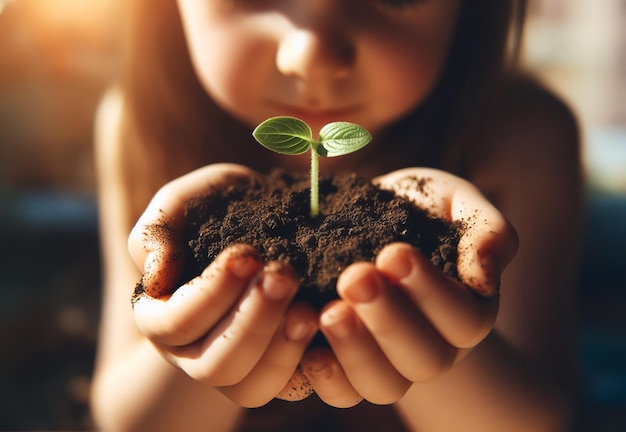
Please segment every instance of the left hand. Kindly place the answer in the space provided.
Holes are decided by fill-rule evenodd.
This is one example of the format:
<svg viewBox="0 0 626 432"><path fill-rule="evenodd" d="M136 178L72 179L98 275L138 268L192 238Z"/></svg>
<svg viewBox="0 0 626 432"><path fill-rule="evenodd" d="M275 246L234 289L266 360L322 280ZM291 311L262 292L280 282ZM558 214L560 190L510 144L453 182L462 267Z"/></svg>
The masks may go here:
<svg viewBox="0 0 626 432"><path fill-rule="evenodd" d="M305 354L301 362L302 368L320 398L334 407L350 407L365 399L376 404L389 404L400 400L412 384L432 380L457 364L492 330L498 310L500 274L516 253L518 240L515 230L472 184L448 173L431 169L411 168L394 172L376 179L376 183L410 199L419 207L427 209L434 216L449 221L463 221L465 226L458 247L458 271L461 283L445 275L417 250L407 244L397 243L389 245L380 252L374 263L354 263L343 272L336 284L340 299L327 305L320 315L320 328L333 348L315 348ZM420 190L411 187L413 178L428 178L426 186Z"/></svg>

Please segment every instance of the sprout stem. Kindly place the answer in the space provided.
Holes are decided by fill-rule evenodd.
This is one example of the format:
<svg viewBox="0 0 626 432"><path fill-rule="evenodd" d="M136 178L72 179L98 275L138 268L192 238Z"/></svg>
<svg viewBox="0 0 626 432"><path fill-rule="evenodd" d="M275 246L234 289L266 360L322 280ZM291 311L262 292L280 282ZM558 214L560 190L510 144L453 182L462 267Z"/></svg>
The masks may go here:
<svg viewBox="0 0 626 432"><path fill-rule="evenodd" d="M310 214L311 218L315 218L319 213L319 181L318 177L319 169L319 155L317 149L317 143L313 143L310 150L311 152L311 163L310 182L311 180L310 189Z"/></svg>

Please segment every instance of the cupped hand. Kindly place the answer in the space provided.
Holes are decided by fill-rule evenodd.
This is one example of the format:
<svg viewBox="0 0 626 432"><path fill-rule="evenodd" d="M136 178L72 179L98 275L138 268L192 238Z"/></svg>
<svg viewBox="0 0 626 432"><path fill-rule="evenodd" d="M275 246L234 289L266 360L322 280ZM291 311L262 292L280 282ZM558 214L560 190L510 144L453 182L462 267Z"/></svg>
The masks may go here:
<svg viewBox="0 0 626 432"><path fill-rule="evenodd" d="M408 244L398 243L389 245L382 250L374 263L354 263L343 272L337 284L340 299L326 306L320 316L320 327L332 348L316 348L306 353L302 361L302 368L321 399L332 406L349 407L364 399L377 404L388 404L398 401L412 384L431 380L458 364L492 329L498 311L500 274L513 257L517 249L517 236L513 228L473 185L457 177L438 170L416 168L397 171L377 179L379 185L406 197L435 216L451 222L461 222L464 226L458 248L458 270L460 282L445 275L434 267L428 259Z"/></svg>
<svg viewBox="0 0 626 432"><path fill-rule="evenodd" d="M133 302L135 320L138 327L168 361L196 380L217 388L239 405L250 407L263 405L277 395L290 381L308 344L317 330L317 314L309 305L291 302L298 288L298 277L289 265L276 262L263 263L260 256L250 245L233 245L225 250L197 277L179 286L184 269L182 237L185 204L190 199L201 195L212 189L224 187L241 178L259 175L239 165L221 164L202 168L170 182L157 193L129 236L129 251L138 268L143 269L143 292L137 295Z"/></svg>

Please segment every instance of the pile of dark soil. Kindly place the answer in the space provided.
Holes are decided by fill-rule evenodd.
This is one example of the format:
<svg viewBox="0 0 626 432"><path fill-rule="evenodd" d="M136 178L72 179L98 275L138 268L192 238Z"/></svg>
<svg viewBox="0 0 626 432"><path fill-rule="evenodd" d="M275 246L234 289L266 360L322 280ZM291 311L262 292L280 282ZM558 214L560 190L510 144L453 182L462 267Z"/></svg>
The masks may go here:
<svg viewBox="0 0 626 432"><path fill-rule="evenodd" d="M216 190L189 202L186 211L186 235L190 250L188 258L186 279L190 279L200 274L224 248L233 243L245 243L254 246L266 261L277 260L289 263L302 278L299 296L318 307L337 297L335 285L339 275L349 264L360 261L373 261L378 252L386 245L393 242L406 242L421 250L439 268L448 275L458 279L456 271L456 250L462 227L430 216L426 210L416 208L411 202L388 191L380 189L356 175L323 176L320 180L320 215L310 218L310 203L309 180L307 176L292 175L276 169L266 177L241 181L224 190ZM415 178L415 188L422 188L429 180Z"/></svg>

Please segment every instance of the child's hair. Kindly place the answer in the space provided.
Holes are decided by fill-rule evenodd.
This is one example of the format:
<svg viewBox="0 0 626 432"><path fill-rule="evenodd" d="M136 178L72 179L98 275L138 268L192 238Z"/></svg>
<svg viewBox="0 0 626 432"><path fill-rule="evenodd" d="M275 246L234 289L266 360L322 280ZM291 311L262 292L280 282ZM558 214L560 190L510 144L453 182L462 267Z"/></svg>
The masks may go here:
<svg viewBox="0 0 626 432"><path fill-rule="evenodd" d="M217 107L203 89L193 70L186 46L176 0L134 0L127 3L129 15L125 35L125 54L122 68L121 83L126 98L127 132L145 147L142 153L151 155L151 164L156 164L160 152L164 164L170 166L176 163L176 150L184 147L183 155L179 155L181 166L169 178L184 173L186 157L201 164L216 162L207 143L221 143L235 139L250 140L248 127L243 127ZM391 128L386 144L403 142L410 138L408 161L424 166L435 166L459 172L458 167L451 166L451 159L460 160L463 149L458 145L480 119L480 114L497 93L507 70L515 60L520 38L525 4L525 0L481 0L481 2L463 1L447 63L436 87L421 105ZM252 159L257 146L251 146ZM453 141L458 148L450 148Z"/></svg>

